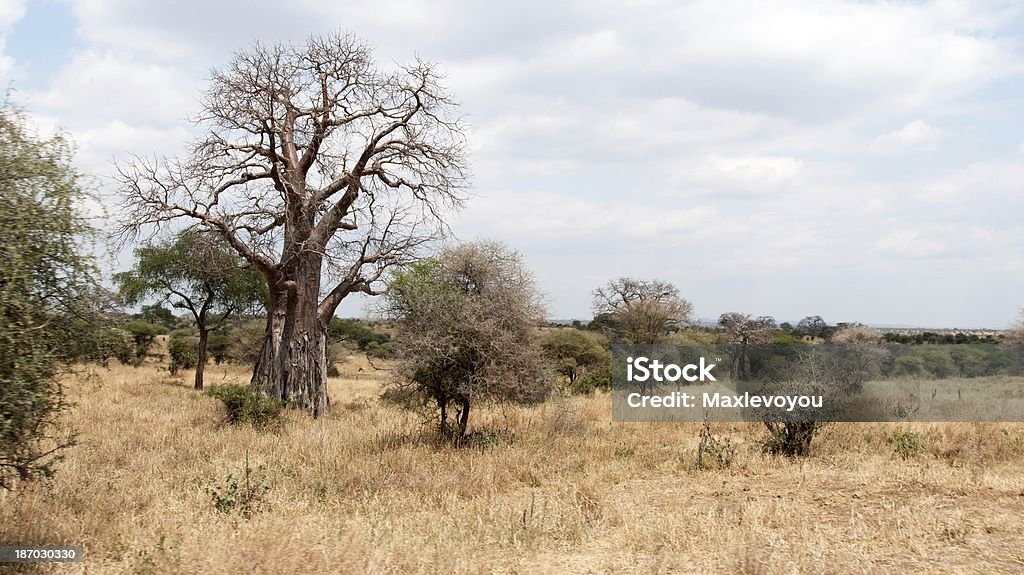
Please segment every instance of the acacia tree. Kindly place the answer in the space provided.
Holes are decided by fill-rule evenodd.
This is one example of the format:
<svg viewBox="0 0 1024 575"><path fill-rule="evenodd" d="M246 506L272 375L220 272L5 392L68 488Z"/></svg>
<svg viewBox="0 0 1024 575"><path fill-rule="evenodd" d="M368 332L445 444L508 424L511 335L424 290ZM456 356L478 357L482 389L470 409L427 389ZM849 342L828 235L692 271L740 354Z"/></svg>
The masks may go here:
<svg viewBox="0 0 1024 575"><path fill-rule="evenodd" d="M122 299L128 305L135 305L147 298L156 296L162 301L166 300L175 308L185 310L191 313L199 333L194 388L201 391L204 387L203 377L208 354L208 344L210 333L224 326L234 313L249 310L261 303L263 289L263 278L216 236L195 230L185 230L174 241L140 247L135 250L136 264L132 270L114 275L113 279L118 285Z"/></svg>
<svg viewBox="0 0 1024 575"><path fill-rule="evenodd" d="M550 381L545 373L536 331L545 316L532 276L523 266L519 256L500 243L483 242L462 245L444 250L439 256L418 264L396 276L386 297L386 310L400 325L396 341L398 363L395 372L400 377L391 384L396 391L405 392L434 403L439 411L441 432L460 438L465 435L471 404L483 400L531 402L542 400L550 390ZM449 423L449 406L457 410L453 424Z"/></svg>
<svg viewBox="0 0 1024 575"><path fill-rule="evenodd" d="M610 361L609 352L605 349L606 343L599 335L575 329L566 328L547 332L541 338L541 348L543 353L554 365L558 373L567 377L570 389L580 376L585 374L590 370L607 365Z"/></svg>
<svg viewBox="0 0 1024 575"><path fill-rule="evenodd" d="M657 280L642 280L624 277L611 281L594 291L593 307L596 317L606 313L621 332L620 337L630 344L655 344L661 341L670 329L691 321L692 304L679 296L679 290L669 282Z"/></svg>
<svg viewBox="0 0 1024 575"><path fill-rule="evenodd" d="M0 259L0 375L0 488L11 489L16 480L51 474L57 451L71 443L71 437L59 432L58 418L65 404L58 376L63 364L73 359L75 348L68 340L72 327L96 324L91 303L96 292L95 271L90 258L84 254L79 242L92 231L78 209L85 198L79 175L71 165L71 146L61 137L39 138L29 130L26 116L6 105L0 105ZM90 335L74 332L77 338Z"/></svg>
<svg viewBox="0 0 1024 575"><path fill-rule="evenodd" d="M329 406L326 385L326 329L340 302L351 293L380 294L380 281L388 269L417 260L421 248L444 234L444 212L459 205L466 180L464 132L460 120L453 115L455 104L443 86L435 65L420 60L391 72L377 68L367 47L351 35L313 36L302 45L255 46L237 53L227 67L214 71L197 122L206 133L184 158L154 161L136 157L119 165L124 192L124 238L183 218L217 234L266 277L269 311L262 350L253 369L252 388L319 416Z"/></svg>
<svg viewBox="0 0 1024 575"><path fill-rule="evenodd" d="M807 316L798 322L797 330L804 335L808 335L816 338L828 336L832 330L825 320L820 316L816 315L814 316Z"/></svg>

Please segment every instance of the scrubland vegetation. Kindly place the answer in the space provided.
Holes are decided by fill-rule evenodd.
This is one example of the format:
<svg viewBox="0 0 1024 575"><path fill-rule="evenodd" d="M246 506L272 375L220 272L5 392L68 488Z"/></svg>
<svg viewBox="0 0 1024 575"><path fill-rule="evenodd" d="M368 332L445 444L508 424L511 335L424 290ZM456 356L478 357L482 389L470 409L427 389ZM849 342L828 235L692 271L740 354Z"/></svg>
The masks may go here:
<svg viewBox="0 0 1024 575"><path fill-rule="evenodd" d="M419 415L378 400L386 374L354 356L340 365L341 377L330 379L333 410L319 420L288 410L277 430L227 424L222 402L192 390L191 372L171 377L163 366L92 368L65 380L71 407L67 423L79 430L79 445L68 451L55 478L0 495L0 541L85 545L86 562L46 567L60 573L765 573L1014 573L1024 569L1024 533L1019 529L1024 510L1024 424L835 424L824 427L805 460L763 454L764 429L758 424L712 425L701 468L696 467L701 424L611 424L608 394L559 397L537 406L479 408L468 439L460 448L440 439ZM224 365L208 368L208 387L247 383L250 374L243 367Z"/></svg>

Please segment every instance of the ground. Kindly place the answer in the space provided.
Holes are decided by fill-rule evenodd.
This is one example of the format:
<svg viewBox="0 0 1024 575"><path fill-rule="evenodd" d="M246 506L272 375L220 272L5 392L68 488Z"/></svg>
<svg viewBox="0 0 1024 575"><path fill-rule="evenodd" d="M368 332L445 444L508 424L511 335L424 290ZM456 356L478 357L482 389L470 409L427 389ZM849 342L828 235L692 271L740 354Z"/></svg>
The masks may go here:
<svg viewBox="0 0 1024 575"><path fill-rule="evenodd" d="M792 460L761 453L762 428L754 424L715 425L712 432L736 449L727 467L695 468L698 424L613 424L608 395L559 399L534 408L491 407L472 414L473 445L458 448L435 441L423 417L377 400L385 374L361 361L342 365L341 377L330 381L334 409L319 421L291 412L278 432L226 425L219 400L192 391L189 371L172 377L156 366L91 368L66 380L72 407L67 421L79 431L79 444L67 451L54 479L0 495L0 542L84 545L86 561L45 567L56 573L522 573L809 573L1022 573L1024 566L1024 424L834 424L816 440L811 458ZM226 496L228 475L245 483L248 458L250 485L267 484L247 517L238 504L224 513L215 508L212 490ZM894 453L892 436L911 430L927 440L921 451L906 458ZM244 367L212 366L207 375L209 385L247 381Z"/></svg>

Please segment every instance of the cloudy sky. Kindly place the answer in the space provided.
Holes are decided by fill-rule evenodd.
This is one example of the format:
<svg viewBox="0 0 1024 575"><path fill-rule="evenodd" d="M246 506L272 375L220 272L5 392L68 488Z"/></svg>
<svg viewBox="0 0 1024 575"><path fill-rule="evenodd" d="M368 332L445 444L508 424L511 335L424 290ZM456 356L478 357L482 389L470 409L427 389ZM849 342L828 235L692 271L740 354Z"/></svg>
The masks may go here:
<svg viewBox="0 0 1024 575"><path fill-rule="evenodd" d="M705 319L731 310L773 315L783 321L818 313L828 322L1003 328L1024 302L1024 19L1020 3L989 1L884 2L811 0L750 1L690 0L474 2L469 0L265 1L0 0L0 78L46 130L61 127L78 143L78 165L101 181L124 153L176 154L192 136L188 117L212 67L227 63L232 51L253 41L301 41L311 33L347 29L367 40L384 66L419 56L441 63L471 125L474 195L452 227L461 239L498 238L522 252L547 295L552 318L588 318L593 287L617 276L655 277L673 281Z"/></svg>

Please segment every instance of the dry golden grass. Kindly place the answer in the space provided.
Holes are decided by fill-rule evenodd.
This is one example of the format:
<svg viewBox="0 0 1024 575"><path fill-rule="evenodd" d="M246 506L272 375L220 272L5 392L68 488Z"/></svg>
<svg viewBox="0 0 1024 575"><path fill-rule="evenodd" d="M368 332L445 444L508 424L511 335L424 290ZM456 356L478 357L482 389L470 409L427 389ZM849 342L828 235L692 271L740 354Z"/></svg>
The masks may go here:
<svg viewBox="0 0 1024 575"><path fill-rule="evenodd" d="M153 367L94 369L95 376L69 381L70 421L81 437L51 481L0 496L0 542L84 545L86 561L45 567L60 573L731 573L1024 573L1024 424L833 424L816 440L813 458L794 461L760 454L761 429L753 424L717 425L714 432L738 447L731 467L700 471L694 468L698 424L611 424L608 395L558 400L536 408L494 408L475 412L470 427L481 432L474 447L453 448L433 441L420 416L377 402L379 373L351 363L331 385L334 408L329 416L315 421L291 412L279 433L223 425L219 401L191 391L189 372L173 378ZM209 489L244 471L246 455L270 485L263 509L248 517L215 511ZM905 460L894 455L890 437L903 429L922 433L929 443L922 455ZM246 381L242 368L210 367L209 384Z"/></svg>

